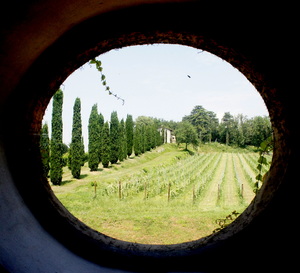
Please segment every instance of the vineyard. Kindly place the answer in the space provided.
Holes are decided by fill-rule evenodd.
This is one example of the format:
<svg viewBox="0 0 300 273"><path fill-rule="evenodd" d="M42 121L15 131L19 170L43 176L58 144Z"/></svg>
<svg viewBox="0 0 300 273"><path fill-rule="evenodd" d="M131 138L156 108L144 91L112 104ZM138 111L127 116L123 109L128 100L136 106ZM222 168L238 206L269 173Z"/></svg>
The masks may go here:
<svg viewBox="0 0 300 273"><path fill-rule="evenodd" d="M225 216L235 210L241 212L247 207L253 198L257 172L257 164L258 154L253 152L221 152L217 151L207 152L196 152L192 155L173 147L166 151L162 147L150 153L155 157L141 164L135 164L131 166L115 166L111 170L95 172L91 175L83 175L84 178L75 182L70 181L60 188L52 187L63 204L78 218L93 228L108 235L120 239L145 243L176 243L195 239L210 234L216 227L216 220ZM69 190L61 190L64 186ZM156 164L151 164L156 160Z"/></svg>

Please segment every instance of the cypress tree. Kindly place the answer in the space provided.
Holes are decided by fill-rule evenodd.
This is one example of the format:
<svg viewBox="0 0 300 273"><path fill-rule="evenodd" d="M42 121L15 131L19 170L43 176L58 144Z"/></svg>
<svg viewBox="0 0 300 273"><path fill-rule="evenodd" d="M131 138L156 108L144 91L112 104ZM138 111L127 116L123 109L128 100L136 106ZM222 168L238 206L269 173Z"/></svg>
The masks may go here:
<svg viewBox="0 0 300 273"><path fill-rule="evenodd" d="M156 142L156 146L159 146L163 144L163 140L162 135L161 135L159 130L157 128L156 133L156 138L155 136Z"/></svg>
<svg viewBox="0 0 300 273"><path fill-rule="evenodd" d="M98 122L99 121L98 125L99 127L98 146L98 152L99 162L103 161L102 160L102 150L101 146L102 140L102 130L104 123L104 118L102 114L100 113L99 114Z"/></svg>
<svg viewBox="0 0 300 273"><path fill-rule="evenodd" d="M127 154L129 157L132 153L133 148L133 144L134 126L133 119L131 115L127 115L127 117L125 123L126 132L127 150Z"/></svg>
<svg viewBox="0 0 300 273"><path fill-rule="evenodd" d="M89 119L88 130L89 141L88 148L88 165L90 169L90 171L97 171L99 162L99 157L100 151L99 153L100 145L99 146L100 138L99 140L100 132L100 126L98 121L99 117L98 115L97 104L94 104L92 108Z"/></svg>
<svg viewBox="0 0 300 273"><path fill-rule="evenodd" d="M76 98L73 109L73 118L72 135L72 139L70 147L70 155L71 161L70 159L71 167L71 172L74 178L75 178L79 179L80 177L82 161L83 161L83 152L84 152L82 140L82 132L81 111L81 102L79 98Z"/></svg>
<svg viewBox="0 0 300 273"><path fill-rule="evenodd" d="M109 164L110 156L110 135L108 122L105 122L102 129L101 133L102 137L101 144L102 164L104 168L107 168Z"/></svg>
<svg viewBox="0 0 300 273"><path fill-rule="evenodd" d="M152 141L153 143L152 136L153 136L152 133L152 128L151 124L146 124L145 127L145 151L150 151L152 147Z"/></svg>
<svg viewBox="0 0 300 273"><path fill-rule="evenodd" d="M136 124L135 128L134 129L134 136L133 141L134 147L134 153L136 157L142 153L142 131L141 124Z"/></svg>
<svg viewBox="0 0 300 273"><path fill-rule="evenodd" d="M43 168L43 172L45 177L48 177L49 172L50 168L50 142L49 138L48 125L46 124L45 123L42 127L41 131L40 144L41 157Z"/></svg>
<svg viewBox="0 0 300 273"><path fill-rule="evenodd" d="M142 154L145 153L146 149L146 138L147 140L146 133L146 126L145 124L141 124L140 129L141 130L140 137L140 142L141 152Z"/></svg>
<svg viewBox="0 0 300 273"><path fill-rule="evenodd" d="M122 161L127 158L127 143L126 139L125 124L124 120L123 119L120 121L119 128L119 144L120 142L119 149L119 160Z"/></svg>
<svg viewBox="0 0 300 273"><path fill-rule="evenodd" d="M117 113L116 111L113 111L111 115L110 128L110 160L111 164L113 164L117 163L119 154L120 139L119 134L119 122L118 118Z"/></svg>
<svg viewBox="0 0 300 273"><path fill-rule="evenodd" d="M51 125L52 129L51 136L51 143L50 150L51 148L50 157L50 178L51 182L55 185L61 185L63 161L62 156L62 125L63 127L62 120L62 113L63 97L63 93L60 88L53 97L52 123Z"/></svg>
<svg viewBox="0 0 300 273"><path fill-rule="evenodd" d="M158 130L157 125L153 124L151 127L153 128L151 128L152 134L152 139L151 148L154 148L160 145L159 144L157 141L157 136L159 136L159 134Z"/></svg>
<svg viewBox="0 0 300 273"><path fill-rule="evenodd" d="M85 166L84 165L87 160L87 157L85 153L84 144L84 139L82 136L81 141L81 146L80 150L81 154L81 166Z"/></svg>

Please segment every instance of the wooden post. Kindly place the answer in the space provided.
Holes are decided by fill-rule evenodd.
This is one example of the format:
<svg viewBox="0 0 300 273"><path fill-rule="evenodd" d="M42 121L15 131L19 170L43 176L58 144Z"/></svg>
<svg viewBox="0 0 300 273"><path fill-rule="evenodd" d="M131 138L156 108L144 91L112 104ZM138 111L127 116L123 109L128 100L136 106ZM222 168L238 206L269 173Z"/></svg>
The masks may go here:
<svg viewBox="0 0 300 273"><path fill-rule="evenodd" d="M147 183L145 180L144 185L144 200L148 199L147 198Z"/></svg>
<svg viewBox="0 0 300 273"><path fill-rule="evenodd" d="M243 194L244 190L243 183L241 185L241 196L243 199Z"/></svg>
<svg viewBox="0 0 300 273"><path fill-rule="evenodd" d="M194 204L196 199L195 188L195 184L193 187L193 202Z"/></svg>
<svg viewBox="0 0 300 273"><path fill-rule="evenodd" d="M171 187L171 183L169 183L168 188L168 203L170 200L170 195Z"/></svg>
<svg viewBox="0 0 300 273"><path fill-rule="evenodd" d="M95 181L93 182L94 188L94 197L93 198L95 199L97 195L97 182Z"/></svg>
<svg viewBox="0 0 300 273"><path fill-rule="evenodd" d="M122 183L123 182L119 181L119 198L121 201L122 197Z"/></svg>

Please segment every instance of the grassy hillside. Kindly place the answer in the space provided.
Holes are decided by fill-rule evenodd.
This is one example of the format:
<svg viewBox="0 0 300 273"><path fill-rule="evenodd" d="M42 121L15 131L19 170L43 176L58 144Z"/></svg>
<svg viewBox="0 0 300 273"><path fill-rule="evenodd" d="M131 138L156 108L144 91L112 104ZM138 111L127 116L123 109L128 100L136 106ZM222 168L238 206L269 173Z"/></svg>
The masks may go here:
<svg viewBox="0 0 300 273"><path fill-rule="evenodd" d="M63 182L61 186L51 186L54 192L66 208L80 220L96 230L118 239L140 243L163 244L178 243L198 239L209 234L218 227L216 220L224 217L234 210L241 212L245 209L254 197L253 186L255 180L258 155L248 150L237 149L214 143L201 146L198 151L186 152L174 145L170 144L159 147L138 157L132 157L107 169L100 168L95 172L90 172L88 168L84 165L80 180L73 179L68 168L64 170Z"/></svg>

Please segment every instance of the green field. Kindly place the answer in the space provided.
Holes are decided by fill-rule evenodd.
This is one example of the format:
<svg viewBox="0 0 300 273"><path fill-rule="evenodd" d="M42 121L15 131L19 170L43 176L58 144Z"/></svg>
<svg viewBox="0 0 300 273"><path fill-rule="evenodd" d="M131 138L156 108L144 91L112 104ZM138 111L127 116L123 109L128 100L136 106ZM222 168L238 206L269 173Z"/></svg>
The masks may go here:
<svg viewBox="0 0 300 273"><path fill-rule="evenodd" d="M72 179L70 171L65 167L64 171L63 182L61 186L52 186L53 191L62 203L72 214L92 228L100 232L115 238L132 242L156 244L170 244L190 241L211 234L213 230L219 227L216 223L217 219L224 218L234 210L241 212L248 206L254 196L253 192L255 180L258 154L247 150L237 149L214 143L208 145L204 145L196 151L190 152L184 151L175 145L170 144L159 147L138 157L132 157L107 169L100 168L95 172L90 172L87 166L82 167L81 180Z"/></svg>

